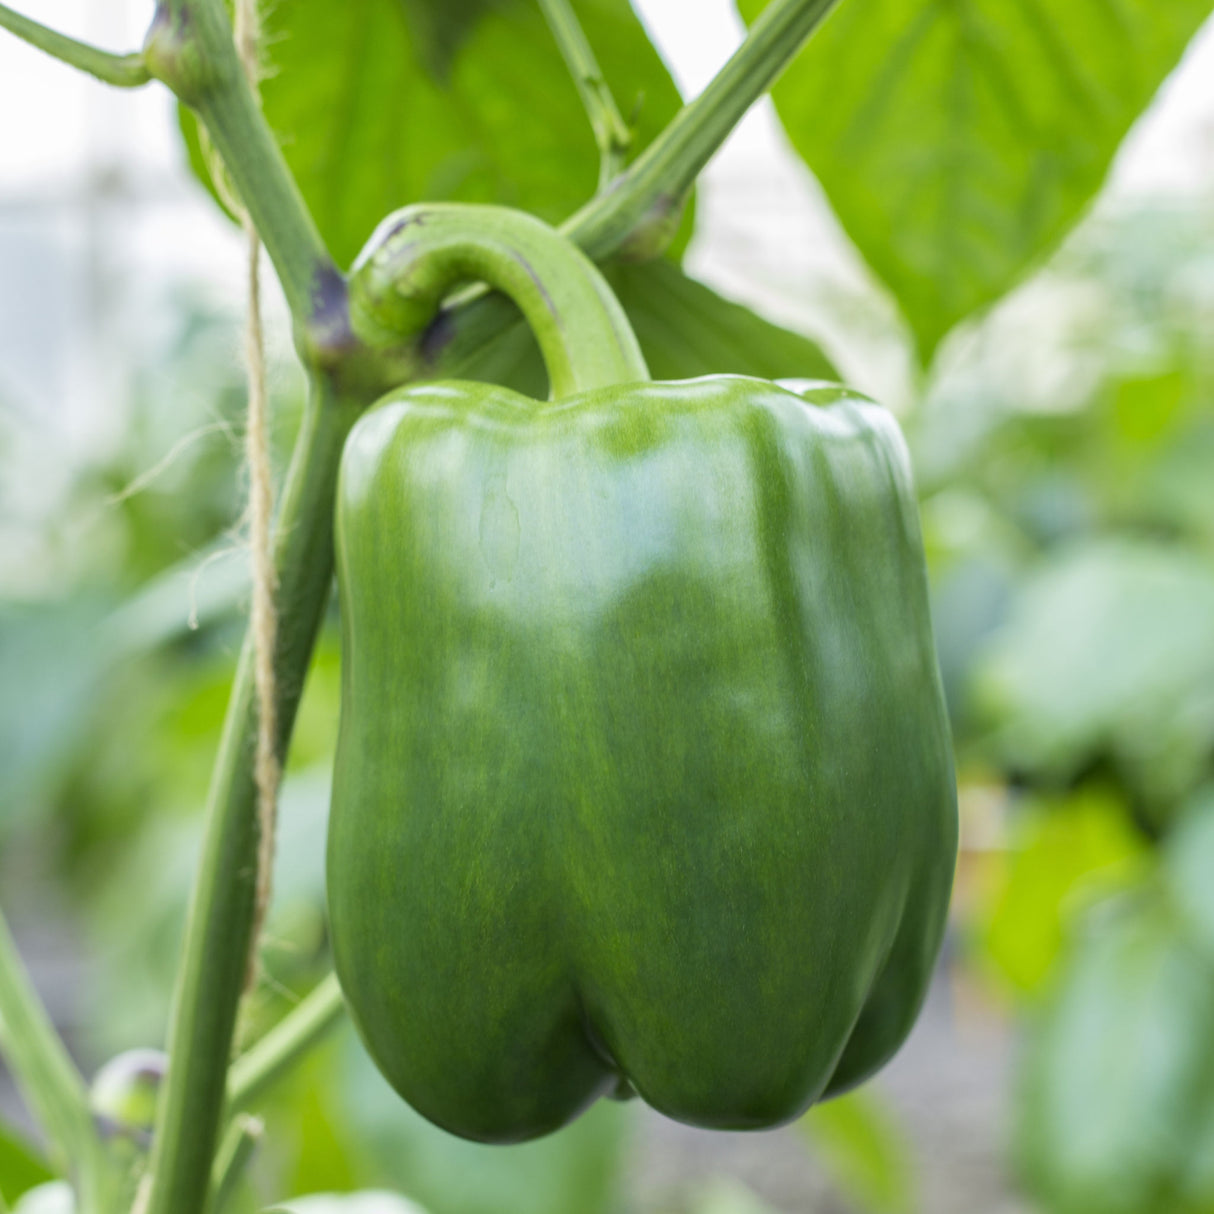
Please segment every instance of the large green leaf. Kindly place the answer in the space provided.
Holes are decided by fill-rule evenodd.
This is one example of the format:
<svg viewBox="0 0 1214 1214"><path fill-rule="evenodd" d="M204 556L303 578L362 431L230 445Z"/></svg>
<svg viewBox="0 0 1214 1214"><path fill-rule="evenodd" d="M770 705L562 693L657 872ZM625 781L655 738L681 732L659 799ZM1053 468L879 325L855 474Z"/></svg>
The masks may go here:
<svg viewBox="0 0 1214 1214"><path fill-rule="evenodd" d="M1096 192L1121 141L1211 10L1207 0L847 0L774 88L775 105L794 145L821 181L843 225L868 261L896 295L927 358L952 324L994 300L1058 242ZM753 18L766 0L737 0L744 17Z"/></svg>
<svg viewBox="0 0 1214 1214"><path fill-rule="evenodd" d="M348 264L381 218L397 207L422 199L491 202L520 207L553 222L565 219L595 192L600 160L586 114L538 6L528 0L500 0L490 5L457 5L462 12L439 18L442 7L433 0L346 0L279 0L267 13L266 42L274 71L263 83L264 108L321 231L340 264ZM574 6L622 110L635 118L637 151L649 143L682 104L674 84L626 0L575 0ZM182 115L194 169L206 176L191 117Z"/></svg>

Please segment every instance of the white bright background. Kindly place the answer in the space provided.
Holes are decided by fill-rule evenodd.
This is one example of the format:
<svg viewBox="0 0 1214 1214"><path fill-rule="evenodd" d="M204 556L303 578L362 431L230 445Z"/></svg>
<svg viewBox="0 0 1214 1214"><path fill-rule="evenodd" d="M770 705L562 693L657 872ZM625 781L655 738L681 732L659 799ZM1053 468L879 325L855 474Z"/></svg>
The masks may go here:
<svg viewBox="0 0 1214 1214"><path fill-rule="evenodd" d="M11 575L20 563L22 527L53 508L74 468L119 439L132 369L157 335L158 322L173 315L164 300L188 284L238 308L243 291L242 242L187 173L169 95L156 84L133 92L106 88L0 33L0 237L0 436L7 484L0 485L0 558ZM910 368L896 313L843 237L815 181L788 149L767 100L756 106L707 170L699 193L699 231L687 260L692 273L770 316L822 339L848 379L898 409L910 394ZM1121 152L1103 202L1136 194L1214 192L1214 30L1209 26ZM697 93L737 45L743 32L729 0L635 0L686 97ZM151 16L153 0L24 0L24 12L68 33L119 51L137 48ZM286 351L286 328L279 305L271 336ZM21 585L20 575L0 578L10 588Z"/></svg>

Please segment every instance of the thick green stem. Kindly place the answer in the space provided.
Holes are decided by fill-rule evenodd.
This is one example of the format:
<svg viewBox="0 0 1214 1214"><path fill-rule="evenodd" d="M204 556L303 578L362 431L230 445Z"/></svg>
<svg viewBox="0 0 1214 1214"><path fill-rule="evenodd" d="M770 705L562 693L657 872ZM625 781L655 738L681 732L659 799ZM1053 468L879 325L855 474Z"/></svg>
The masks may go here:
<svg viewBox="0 0 1214 1214"><path fill-rule="evenodd" d="M207 830L188 920L184 956L176 990L169 1044L170 1062L157 1125L149 1214L197 1214L205 1208L220 1118L226 1101L226 1072L247 959L256 881L257 821L253 766L257 723L252 670L252 643L248 636L240 658L207 807ZM284 491L274 540L280 619L274 664L278 696L278 755L284 757L320 620L329 598L332 572L332 512L341 447L364 402L344 399L324 380L315 382Z"/></svg>
<svg viewBox="0 0 1214 1214"><path fill-rule="evenodd" d="M421 204L395 213L382 223L352 270L350 304L354 331L371 344L389 346L426 328L453 286L481 281L509 296L518 305L537 340L547 366L553 399L611 384L649 379L647 368L626 316L597 268L574 245L536 217L503 207L454 204Z"/></svg>
<svg viewBox="0 0 1214 1214"><path fill-rule="evenodd" d="M632 142L632 132L620 113L592 49L568 0L538 0L545 18L569 70L588 116L600 153L600 189L604 188L617 174Z"/></svg>
<svg viewBox="0 0 1214 1214"><path fill-rule="evenodd" d="M80 1214L107 1214L106 1206L116 1190L117 1177L113 1174L91 1115L85 1083L62 1042L23 965L2 915L0 915L0 1048L27 1103L46 1132L57 1164L74 1178L78 1191Z"/></svg>
<svg viewBox="0 0 1214 1214"><path fill-rule="evenodd" d="M330 306L326 294L338 273L240 64L223 0L161 0L144 45L144 57L150 71L197 113L226 168L236 192L254 224L280 280L301 342L310 341L308 329Z"/></svg>
<svg viewBox="0 0 1214 1214"><path fill-rule="evenodd" d="M59 33L35 21L0 4L0 27L9 31L29 44L72 67L85 72L105 83L120 87L137 87L146 83L152 78L141 53L119 54L109 52Z"/></svg>
<svg viewBox="0 0 1214 1214"><path fill-rule="evenodd" d="M230 1111L239 1111L253 1104L270 1085L289 1069L339 1022L345 1007L342 993L335 974L330 973L287 1016L248 1051L234 1062L229 1073L227 1087L227 1101Z"/></svg>

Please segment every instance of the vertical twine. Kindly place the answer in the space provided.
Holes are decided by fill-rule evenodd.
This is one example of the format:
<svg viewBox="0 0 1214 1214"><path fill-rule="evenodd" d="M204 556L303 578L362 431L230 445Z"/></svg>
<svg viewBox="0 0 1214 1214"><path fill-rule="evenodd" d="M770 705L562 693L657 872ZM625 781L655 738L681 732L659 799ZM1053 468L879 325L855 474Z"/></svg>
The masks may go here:
<svg viewBox="0 0 1214 1214"><path fill-rule="evenodd" d="M252 574L251 620L254 649L254 675L258 722L254 770L259 834L255 903L246 976L246 990L256 981L258 945L270 897L276 829L276 802L281 770L276 751L277 720L274 657L277 632L276 581L271 549L271 526L273 491L270 463L264 338L260 294L260 241L248 213L242 207L240 214L247 241L247 319L244 344L248 384L248 409L246 433L246 456L249 472L249 520ZM256 0L235 0L235 40L241 63L252 90L257 93L259 78L260 17Z"/></svg>

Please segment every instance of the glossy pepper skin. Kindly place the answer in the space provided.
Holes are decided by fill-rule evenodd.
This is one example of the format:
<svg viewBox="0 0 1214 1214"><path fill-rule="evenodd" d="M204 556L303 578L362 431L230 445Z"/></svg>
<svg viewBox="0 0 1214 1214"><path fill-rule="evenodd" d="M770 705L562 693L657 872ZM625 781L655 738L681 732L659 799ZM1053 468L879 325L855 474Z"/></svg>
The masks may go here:
<svg viewBox="0 0 1214 1214"><path fill-rule="evenodd" d="M453 381L391 394L353 429L341 469L336 534L343 631L343 700L328 851L330 913L337 970L361 1036L389 1082L423 1115L458 1135L488 1142L522 1141L558 1128L623 1081L664 1114L702 1127L770 1127L863 1080L898 1049L919 1009L942 934L957 842L951 747L931 634L922 548L904 443L888 413L838 388L801 396L758 380L722 376L680 383L631 383L537 403L502 388Z"/></svg>

